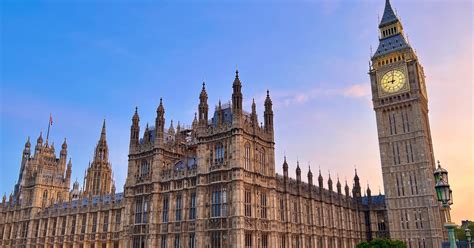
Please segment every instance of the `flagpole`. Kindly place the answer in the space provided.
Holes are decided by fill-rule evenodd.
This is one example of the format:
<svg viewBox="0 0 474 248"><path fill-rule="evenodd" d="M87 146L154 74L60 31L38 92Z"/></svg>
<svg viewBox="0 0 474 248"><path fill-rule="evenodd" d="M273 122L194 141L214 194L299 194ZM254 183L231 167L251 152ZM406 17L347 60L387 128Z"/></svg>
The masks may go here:
<svg viewBox="0 0 474 248"><path fill-rule="evenodd" d="M50 127L52 123L51 124L52 120L52 116L50 112L50 119L49 117L48 127L46 140L48 141L49 137Z"/></svg>

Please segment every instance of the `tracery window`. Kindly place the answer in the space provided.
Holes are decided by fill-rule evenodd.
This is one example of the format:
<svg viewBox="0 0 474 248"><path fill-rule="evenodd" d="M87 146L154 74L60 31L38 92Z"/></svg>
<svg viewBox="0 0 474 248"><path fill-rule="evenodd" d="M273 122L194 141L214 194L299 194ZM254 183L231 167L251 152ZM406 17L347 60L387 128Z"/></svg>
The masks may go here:
<svg viewBox="0 0 474 248"><path fill-rule="evenodd" d="M167 223L168 221L169 202L169 197L167 196L163 198L163 208L162 219L163 223Z"/></svg>
<svg viewBox="0 0 474 248"><path fill-rule="evenodd" d="M190 210L189 219L194 220L196 217L196 192L192 192L191 195L190 204L191 202Z"/></svg>
<svg viewBox="0 0 474 248"><path fill-rule="evenodd" d="M222 187L224 188L212 190L211 201L211 217L216 217L227 216L227 192L225 187Z"/></svg>
<svg viewBox="0 0 474 248"><path fill-rule="evenodd" d="M244 166L245 170L251 170L251 157L250 152L251 154L251 148L249 143L246 143L244 151Z"/></svg>
<svg viewBox="0 0 474 248"><path fill-rule="evenodd" d="M150 165L148 161L146 160L142 160L141 163L139 171L139 175L141 179L142 178L148 176L150 172Z"/></svg>
<svg viewBox="0 0 474 248"><path fill-rule="evenodd" d="M267 217L267 198L266 193L262 193L261 195L260 202L260 212L261 216L259 216L263 219L266 219Z"/></svg>
<svg viewBox="0 0 474 248"><path fill-rule="evenodd" d="M252 216L251 213L251 191L245 191L245 215L246 217L250 217Z"/></svg>
<svg viewBox="0 0 474 248"><path fill-rule="evenodd" d="M176 221L181 221L182 217L182 196L180 195L179 194L176 198Z"/></svg>
<svg viewBox="0 0 474 248"><path fill-rule="evenodd" d="M252 234L251 232L247 232L246 234L245 232L245 248L251 248L252 246Z"/></svg>
<svg viewBox="0 0 474 248"><path fill-rule="evenodd" d="M224 156L225 150L223 144L219 142L215 146L215 163L222 163L224 160Z"/></svg>

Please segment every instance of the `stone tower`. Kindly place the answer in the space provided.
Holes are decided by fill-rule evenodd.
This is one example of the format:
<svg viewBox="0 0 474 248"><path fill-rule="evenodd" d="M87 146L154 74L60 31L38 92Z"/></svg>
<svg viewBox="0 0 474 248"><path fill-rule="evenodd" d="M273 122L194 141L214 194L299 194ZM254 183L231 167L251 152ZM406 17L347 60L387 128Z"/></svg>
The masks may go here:
<svg viewBox="0 0 474 248"><path fill-rule="evenodd" d="M59 158L56 157L54 143L50 145L47 139L43 144L43 138L41 133L37 140L33 156L31 156L30 146L31 148L30 139L27 140L23 153L18 182L15 186L14 197L16 202L25 207L47 207L53 203L62 201L68 199L70 179L72 168L72 164L70 160L67 164L67 143L65 139L62 145Z"/></svg>
<svg viewBox="0 0 474 248"><path fill-rule="evenodd" d="M103 195L110 194L112 185L112 169L108 159L109 152L107 143L106 138L106 132L105 119L102 128L101 135L95 150L93 162L89 166L86 173L85 178L84 194L87 196L92 195Z"/></svg>
<svg viewBox="0 0 474 248"><path fill-rule="evenodd" d="M374 109L376 114L381 162L389 221L390 238L405 241L409 247L440 247L443 235L440 209L435 195L433 173L435 166L428 114L428 99L425 84L425 78L422 66L416 54L405 38L402 24L392 8L390 2L386 0L384 13L379 25L380 35L378 48L372 58L372 64L369 72L371 83Z"/></svg>

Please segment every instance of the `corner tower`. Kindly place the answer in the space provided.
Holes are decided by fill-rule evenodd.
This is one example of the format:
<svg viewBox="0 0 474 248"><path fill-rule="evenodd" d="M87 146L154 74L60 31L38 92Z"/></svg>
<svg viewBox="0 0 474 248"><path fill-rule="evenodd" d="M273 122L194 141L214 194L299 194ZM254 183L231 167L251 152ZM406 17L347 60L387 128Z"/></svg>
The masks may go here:
<svg viewBox="0 0 474 248"><path fill-rule="evenodd" d="M426 92L423 68L417 56L405 38L402 24L392 8L389 0L386 0L384 13L379 26L380 33L379 40L379 45L371 60L370 75L374 109L376 114L381 162L389 221L390 238L405 241L409 247L440 247L442 238L442 223L439 206L435 197L433 173L435 166L428 114L428 97Z"/></svg>

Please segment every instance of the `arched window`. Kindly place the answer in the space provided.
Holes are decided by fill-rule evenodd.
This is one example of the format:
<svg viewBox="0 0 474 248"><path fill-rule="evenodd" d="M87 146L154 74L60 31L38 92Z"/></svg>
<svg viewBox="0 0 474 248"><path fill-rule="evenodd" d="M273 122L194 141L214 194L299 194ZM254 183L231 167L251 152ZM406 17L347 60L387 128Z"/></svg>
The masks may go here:
<svg viewBox="0 0 474 248"><path fill-rule="evenodd" d="M42 204L44 207L47 203L48 193L46 189L43 193Z"/></svg>
<svg viewBox="0 0 474 248"><path fill-rule="evenodd" d="M265 150L262 148L257 151L257 155L256 160L257 160L258 168L261 174L266 174L265 157Z"/></svg>
<svg viewBox="0 0 474 248"><path fill-rule="evenodd" d="M250 152L251 152L250 144L248 143L245 144L244 155L244 166L245 170L250 170L251 158Z"/></svg>
<svg viewBox="0 0 474 248"><path fill-rule="evenodd" d="M144 177L148 175L149 175L150 170L150 166L148 161L146 160L142 160L141 163L140 167L139 172L140 177Z"/></svg>
<svg viewBox="0 0 474 248"><path fill-rule="evenodd" d="M215 147L215 155L216 161L214 162L218 163L222 163L224 159L224 147L222 143L217 143Z"/></svg>

